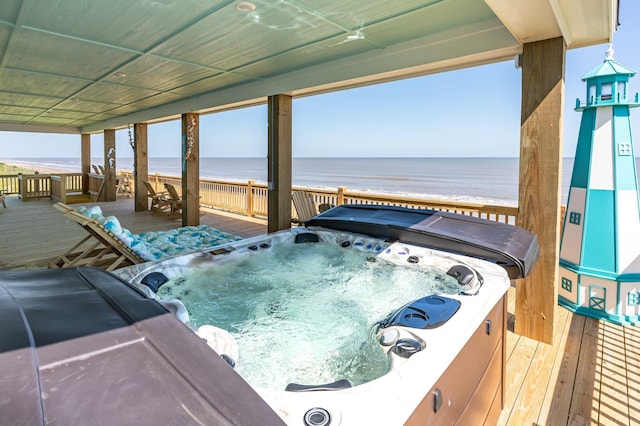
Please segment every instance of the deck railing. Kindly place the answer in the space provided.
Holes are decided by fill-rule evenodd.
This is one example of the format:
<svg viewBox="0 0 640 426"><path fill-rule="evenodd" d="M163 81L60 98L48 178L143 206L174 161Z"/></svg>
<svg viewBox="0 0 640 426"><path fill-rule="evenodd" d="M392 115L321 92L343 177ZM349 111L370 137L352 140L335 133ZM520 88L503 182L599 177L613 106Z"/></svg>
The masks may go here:
<svg viewBox="0 0 640 426"><path fill-rule="evenodd" d="M350 191L346 188L326 189L294 186L293 190L305 190L311 194L318 205L323 204L337 205L348 204L374 204L439 210L467 215L515 225L518 211L517 206L507 206L417 198L378 193ZM268 194L267 186L254 181L240 182L206 179L200 179L200 205L252 217L267 218ZM7 194L18 194L25 201L39 198L50 197L55 200L65 202L67 194L85 192L82 186L82 173L65 173L51 176L42 174L24 175L0 175L0 188ZM173 184L181 195L181 178L174 176L157 174L149 175L149 181L158 192L164 191L164 183ZM88 177L89 187L86 192L98 198L104 186L104 175L89 173ZM128 171L120 171L118 175L126 177L131 184L135 181L132 174ZM295 214L294 206L291 211Z"/></svg>
<svg viewBox="0 0 640 426"><path fill-rule="evenodd" d="M18 174L4 175L0 175L0 190L6 195L20 194L19 187L19 183Z"/></svg>
<svg viewBox="0 0 640 426"><path fill-rule="evenodd" d="M59 174L51 175L51 193L50 195L52 200L67 203L67 195L76 194L83 194L82 179L82 173L66 173L64 174Z"/></svg>
<svg viewBox="0 0 640 426"><path fill-rule="evenodd" d="M372 204L398 206L439 210L458 213L505 223L515 224L518 211L516 206L506 206L416 198L386 194L375 194L364 192L350 191L343 186L335 190L294 186L293 190L304 190L313 195L315 201L318 205L324 203L332 205L353 204ZM258 218L267 218L267 186L254 181L242 182L235 182L205 179L200 179L200 205ZM171 183L181 194L181 181L179 177L156 174L149 176L149 181L156 191L164 191L163 183Z"/></svg>
<svg viewBox="0 0 640 426"><path fill-rule="evenodd" d="M96 200L100 200L101 192L103 190L103 186L105 181L104 179L104 175L100 174L90 173L88 175L88 182L89 188L87 189L87 193L90 194L96 198Z"/></svg>
<svg viewBox="0 0 640 426"><path fill-rule="evenodd" d="M51 195L51 182L50 175L46 174L39 174L18 174L19 188L19 196L23 201L36 200L43 198L49 198Z"/></svg>

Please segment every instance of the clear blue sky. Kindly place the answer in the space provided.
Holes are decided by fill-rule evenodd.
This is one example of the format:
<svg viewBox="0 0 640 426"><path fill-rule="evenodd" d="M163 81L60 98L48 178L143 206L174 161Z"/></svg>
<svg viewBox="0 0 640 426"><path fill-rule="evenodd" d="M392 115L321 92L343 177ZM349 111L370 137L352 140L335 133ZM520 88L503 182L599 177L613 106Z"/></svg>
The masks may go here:
<svg viewBox="0 0 640 426"><path fill-rule="evenodd" d="M519 153L521 70L516 69L513 61L495 64L294 100L293 113L293 157L381 156L416 157L500 156L517 157ZM201 157L267 157L267 110L266 105L202 116L200 124ZM576 98L584 99L586 95L582 76L604 61L605 44L567 51L565 79L564 144L563 157L574 156L581 114L573 110ZM80 136L0 132L0 158L39 157L80 157ZM636 0L621 0L620 25L614 37L615 60L639 73L630 80L630 92L640 92L640 2ZM172 122L149 125L149 156L154 157L180 157L180 122ZM132 157L132 151L128 144L127 129L116 132L118 157ZM640 137L640 107L631 111L633 134L637 156ZM102 134L92 135L92 157L102 157Z"/></svg>

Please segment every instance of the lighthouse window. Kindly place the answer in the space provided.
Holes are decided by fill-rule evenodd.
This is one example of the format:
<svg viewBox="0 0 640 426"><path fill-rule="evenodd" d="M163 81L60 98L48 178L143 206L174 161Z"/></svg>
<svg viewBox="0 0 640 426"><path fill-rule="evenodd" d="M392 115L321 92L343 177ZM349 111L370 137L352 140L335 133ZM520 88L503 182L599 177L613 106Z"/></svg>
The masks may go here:
<svg viewBox="0 0 640 426"><path fill-rule="evenodd" d="M618 155L621 156L630 156L631 154L631 144L629 143L618 143Z"/></svg>
<svg viewBox="0 0 640 426"><path fill-rule="evenodd" d="M572 224L578 225L580 224L581 214L577 212L570 212L569 218L569 222Z"/></svg>
<svg viewBox="0 0 640 426"><path fill-rule="evenodd" d="M563 277L562 276L561 283L561 287L565 290L569 292L573 291L572 290L572 282L570 279Z"/></svg>
<svg viewBox="0 0 640 426"><path fill-rule="evenodd" d="M617 100L626 99L625 86L625 82L618 82L617 89Z"/></svg>
<svg viewBox="0 0 640 426"><path fill-rule="evenodd" d="M590 105L594 103L596 98L596 88L594 85L590 85L592 86L589 86L589 94L588 105Z"/></svg>
<svg viewBox="0 0 640 426"><path fill-rule="evenodd" d="M640 305L640 292L629 292L628 295L628 305Z"/></svg>
<svg viewBox="0 0 640 426"><path fill-rule="evenodd" d="M610 83L603 83L601 89L601 100L611 100L612 98L612 84Z"/></svg>

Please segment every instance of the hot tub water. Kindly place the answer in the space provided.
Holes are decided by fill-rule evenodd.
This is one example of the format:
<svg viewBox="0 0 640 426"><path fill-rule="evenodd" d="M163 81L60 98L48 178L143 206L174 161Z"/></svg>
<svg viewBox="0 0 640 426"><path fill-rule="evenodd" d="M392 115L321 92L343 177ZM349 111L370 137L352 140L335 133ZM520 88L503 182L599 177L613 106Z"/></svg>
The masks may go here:
<svg viewBox="0 0 640 426"><path fill-rule="evenodd" d="M214 267L194 271L166 283L158 292L159 298L179 298L189 310L191 326L195 329L201 325L210 324L231 331L241 350L235 369L254 387L282 390L290 383L321 384L347 379L354 385L364 383L386 374L390 367L389 357L378 343L376 325L399 307L417 298L435 293L456 294L460 292L458 281L440 268L424 267L425 261L415 264L407 262L404 255L402 265L388 260L378 254L389 254L390 248L385 242L373 247L360 246L357 241L344 247L333 242L282 244L257 249L233 261L216 263Z"/></svg>

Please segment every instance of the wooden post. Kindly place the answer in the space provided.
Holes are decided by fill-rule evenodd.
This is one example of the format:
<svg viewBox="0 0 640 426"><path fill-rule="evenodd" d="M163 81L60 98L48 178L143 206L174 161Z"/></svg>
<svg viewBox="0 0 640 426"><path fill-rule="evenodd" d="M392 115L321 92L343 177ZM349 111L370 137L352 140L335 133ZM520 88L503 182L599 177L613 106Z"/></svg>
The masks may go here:
<svg viewBox="0 0 640 426"><path fill-rule="evenodd" d="M254 196L253 195L253 187L255 183L255 181L253 180L249 180L247 186L247 216L252 217L254 216L253 209Z"/></svg>
<svg viewBox="0 0 640 426"><path fill-rule="evenodd" d="M291 216L292 164L292 97L280 94L269 96L268 101L268 233L291 228Z"/></svg>
<svg viewBox="0 0 640 426"><path fill-rule="evenodd" d="M102 201L116 201L116 157L115 134L115 129L104 129L104 166L105 170L104 185L102 192L103 196Z"/></svg>
<svg viewBox="0 0 640 426"><path fill-rule="evenodd" d="M90 134L81 134L81 162L82 184L82 190L83 194L89 194L89 177L88 175L91 171L91 163L90 140Z"/></svg>
<svg viewBox="0 0 640 426"><path fill-rule="evenodd" d="M134 137L134 185L135 189L134 202L134 211L148 211L149 205L147 190L142 181L148 180L148 134L147 123L137 123L133 125Z"/></svg>
<svg viewBox="0 0 640 426"><path fill-rule="evenodd" d="M195 113L186 113L182 115L182 226L195 226L199 225L200 214L199 213L199 150L199 114Z"/></svg>
<svg viewBox="0 0 640 426"><path fill-rule="evenodd" d="M562 37L524 44L522 59L522 98L519 203L517 223L522 227L537 234L540 247L538 263L527 278L516 282L517 294L515 316L515 332L546 343L552 344L554 332L554 314L557 301L557 290L560 232L561 196L562 126L563 113L565 46Z"/></svg>
<svg viewBox="0 0 640 426"><path fill-rule="evenodd" d="M63 174L58 176L59 180L60 200L60 202L66 204L67 202L67 181L66 176ZM53 188L53 184L52 182L52 186Z"/></svg>
<svg viewBox="0 0 640 426"><path fill-rule="evenodd" d="M338 187L337 192L337 205L343 205L344 203L344 195L347 190L347 188L345 187Z"/></svg>

